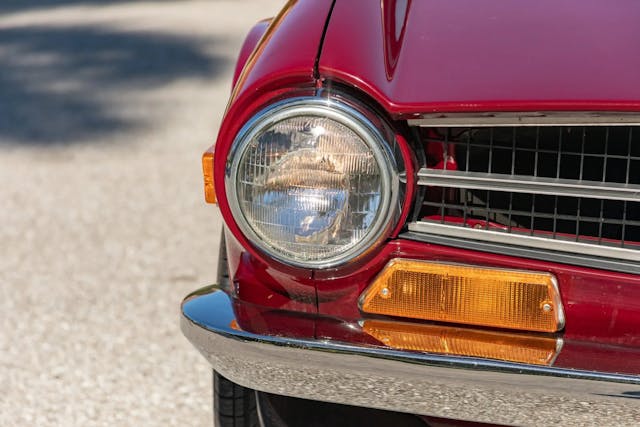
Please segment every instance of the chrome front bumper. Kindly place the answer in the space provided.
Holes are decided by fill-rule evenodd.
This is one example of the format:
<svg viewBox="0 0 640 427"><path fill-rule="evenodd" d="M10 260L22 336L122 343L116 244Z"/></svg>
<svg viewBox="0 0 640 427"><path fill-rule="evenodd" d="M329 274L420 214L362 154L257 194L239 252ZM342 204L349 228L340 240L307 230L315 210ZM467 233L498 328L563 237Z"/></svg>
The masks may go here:
<svg viewBox="0 0 640 427"><path fill-rule="evenodd" d="M292 339L282 336L257 335L233 328L235 317L230 297L215 287L208 287L187 297L182 306L181 328L186 337L206 358L215 370L238 384L265 392L309 399L440 417L489 423L526 425L561 424L637 425L640 420L640 377L509 363L480 359L405 352L322 340Z"/></svg>

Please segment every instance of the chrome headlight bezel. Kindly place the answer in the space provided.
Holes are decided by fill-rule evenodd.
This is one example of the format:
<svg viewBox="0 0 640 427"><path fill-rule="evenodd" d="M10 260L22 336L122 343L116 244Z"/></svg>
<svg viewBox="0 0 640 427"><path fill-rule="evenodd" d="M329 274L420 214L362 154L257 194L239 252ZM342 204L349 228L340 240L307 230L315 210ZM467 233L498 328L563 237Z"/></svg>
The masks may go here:
<svg viewBox="0 0 640 427"><path fill-rule="evenodd" d="M297 97L278 102L260 111L243 126L235 137L227 157L225 175L225 187L228 204L237 226L250 243L270 257L288 265L312 269L324 269L338 266L358 258L376 247L387 238L392 228L396 225L399 214L399 175L398 156L391 147L390 137L391 133L382 120L374 114L354 103L341 99L313 97ZM381 192L380 203L375 218L365 234L357 243L337 255L321 259L311 260L298 259L285 256L262 239L248 221L243 212L238 199L238 172L243 153L251 142L259 133L281 121L299 116L317 116L335 121L349 128L370 147L380 170L381 180Z"/></svg>

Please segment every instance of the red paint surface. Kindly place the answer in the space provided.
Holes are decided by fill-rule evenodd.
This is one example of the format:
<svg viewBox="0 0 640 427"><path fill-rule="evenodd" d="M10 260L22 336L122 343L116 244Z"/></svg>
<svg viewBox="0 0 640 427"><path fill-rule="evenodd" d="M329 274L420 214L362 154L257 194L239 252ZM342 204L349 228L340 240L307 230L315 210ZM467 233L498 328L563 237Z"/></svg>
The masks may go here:
<svg viewBox="0 0 640 427"><path fill-rule="evenodd" d="M233 218L227 201L224 183L227 155L235 136L248 119L261 109L285 96L300 95L312 95L315 82L313 73L319 45L332 0L301 0L288 2L278 16L274 19L245 65L234 88L225 116L220 128L215 146L214 180L218 204L228 229L242 246L251 255L251 259L258 262L262 256L241 233ZM304 270L288 268L279 264L279 270L302 277L310 274ZM265 264L264 258L260 263Z"/></svg>
<svg viewBox="0 0 640 427"><path fill-rule="evenodd" d="M307 339L315 337L316 329L316 318L309 316L302 316L298 314L290 312L270 309L257 305L248 304L242 301L235 301L233 308L238 326L243 330L256 334L272 336L285 336L290 338Z"/></svg>
<svg viewBox="0 0 640 427"><path fill-rule="evenodd" d="M316 83L314 76L314 67L323 30L331 5L331 0L313 1L291 1L271 23L245 65L235 87L215 145L215 157L214 180L219 207L230 231L251 256L252 262L272 265L289 276L302 277L310 277L311 271L292 267L273 261L254 248L249 240L243 236L232 215L227 201L224 183L227 156L235 136L247 120L261 109L286 97L315 95ZM416 161L403 136L396 134L408 175L406 197L409 201L414 193ZM391 234L397 235L410 209L410 203L404 203L401 219ZM340 270L332 270L331 274L346 276L356 269L360 269L363 263ZM370 253L363 257L362 262L374 255Z"/></svg>
<svg viewBox="0 0 640 427"><path fill-rule="evenodd" d="M321 76L350 84L371 95L392 114L399 115L439 111L626 110L640 111L640 2L632 0L610 2L589 0L542 0L526 3L502 0L423 0L411 2L407 20L395 16L394 1L349 0L336 2L326 36L319 64ZM400 41L384 33L384 23L406 22ZM390 58L397 58L393 67L386 66Z"/></svg>
<svg viewBox="0 0 640 427"><path fill-rule="evenodd" d="M301 82L314 83L314 78L313 74L319 46L331 5L332 0L290 0L281 11L279 15L275 17L246 64L231 97L230 104L237 104L242 97L255 97L255 91L263 92L271 88L280 88ZM282 84L289 81L290 85Z"/></svg>
<svg viewBox="0 0 640 427"><path fill-rule="evenodd" d="M415 155L403 135L398 133L394 136L398 142L398 146L401 152L403 159L403 163L405 166L406 182L404 186L405 190L404 200L400 214L400 219L397 225L391 234L391 237L397 237L397 236L403 228L405 223L413 208L413 201L415 196L417 179L418 161Z"/></svg>
<svg viewBox="0 0 640 427"><path fill-rule="evenodd" d="M358 323L349 323L335 318L302 314L266 308L261 306L249 304L242 301L234 301L234 307L237 323L242 330L257 334L273 336L285 336L291 338L328 340L374 346L380 346L380 342L364 332Z"/></svg>
<svg viewBox="0 0 640 427"><path fill-rule="evenodd" d="M246 63L258 44L258 43L267 30L273 19L265 19L255 24L246 36L239 54L238 59L237 59L232 82L232 87L235 86Z"/></svg>
<svg viewBox="0 0 640 427"><path fill-rule="evenodd" d="M346 319L358 319L362 317L357 305L358 297L389 260L396 257L425 260L431 260L507 268L549 272L555 275L558 281L566 317L565 338L614 344L619 345L640 346L640 276L592 269L494 254L453 248L412 241L398 239L389 243L367 267L350 277L342 279L316 275L319 307L319 313Z"/></svg>
<svg viewBox="0 0 640 427"><path fill-rule="evenodd" d="M640 24L640 3L628 2L608 3L544 0L530 4L494 0L488 1L428 0L412 2L401 37L385 50L382 28L384 22L379 1L337 1L320 61L321 74L369 93L388 113L400 116L428 111L625 110L640 110ZM553 272L558 278L567 320L565 339L640 347L640 276L608 272L400 240L390 241L364 264L313 272L273 263L258 253L240 232L231 215L225 195L224 182L226 155L240 127L258 110L299 89L299 95L311 95L316 84L312 71L331 0L309 0L289 3L282 14L275 18L238 78L216 145L215 182L219 205L228 228L227 246L234 298L273 309L314 313L344 319L350 324L362 317L357 307L357 297L393 256ZM578 353L565 352L558 364L577 365ZM346 336L326 325L322 327L322 337ZM416 162L405 144L401 143L408 169ZM410 181L416 170L408 170Z"/></svg>
<svg viewBox="0 0 640 427"><path fill-rule="evenodd" d="M382 27L384 38L385 64L387 80L392 80L397 66L402 46L406 28L406 24L411 4L411 0L400 1L396 0L387 0L381 2L382 14Z"/></svg>
<svg viewBox="0 0 640 427"><path fill-rule="evenodd" d="M363 331L359 323L331 317L294 313L281 310L276 310L240 301L234 301L234 309L238 326L245 331L257 334L272 336L282 336L291 338L325 340L354 344L371 347L386 347L384 344ZM565 338L563 345L553 364L555 367L613 373L639 375L640 371L640 347L629 347L606 345Z"/></svg>
<svg viewBox="0 0 640 427"><path fill-rule="evenodd" d="M605 372L640 375L640 351L638 346L633 348L617 346L600 346L582 342L566 342L553 364L557 367L585 370L596 370L601 372Z"/></svg>
<svg viewBox="0 0 640 427"><path fill-rule="evenodd" d="M306 275L299 271L293 272L275 268L256 257L250 252L245 250L242 246L228 230L225 231L225 238L228 261L228 270L231 287L230 291L234 297L245 302L262 306L272 309L296 311L310 313L317 313L317 305L315 285L310 272Z"/></svg>
<svg viewBox="0 0 640 427"><path fill-rule="evenodd" d="M399 239L390 242L368 263L348 276L331 270L316 271L313 278L283 272L264 263L235 243L229 252L231 272L236 299L275 309L316 313L316 303L320 314L354 322L364 317L357 305L358 298L388 261L396 257L441 261L507 268L550 272L557 277L566 317L566 325L563 335L565 339L640 347L640 276L585 268L520 258L459 249Z"/></svg>

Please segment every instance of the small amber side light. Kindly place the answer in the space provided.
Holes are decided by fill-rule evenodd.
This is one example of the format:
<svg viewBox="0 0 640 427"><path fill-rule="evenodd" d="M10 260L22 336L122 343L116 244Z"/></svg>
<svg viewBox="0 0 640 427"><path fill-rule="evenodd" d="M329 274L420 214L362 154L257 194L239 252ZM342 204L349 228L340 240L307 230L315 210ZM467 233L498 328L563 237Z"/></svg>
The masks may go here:
<svg viewBox="0 0 640 427"><path fill-rule="evenodd" d="M229 326L230 328L238 331L242 331L242 330L237 322L237 321L238 320L234 319L229 323Z"/></svg>
<svg viewBox="0 0 640 427"><path fill-rule="evenodd" d="M388 264L362 295L360 304L362 312L416 319L542 332L556 332L564 327L564 314L557 284L554 275L544 272L536 272L404 259L393 259Z"/></svg>
<svg viewBox="0 0 640 427"><path fill-rule="evenodd" d="M551 365L561 348L562 340L550 337L481 330L476 330L435 325L414 324L374 320L366 320L363 325L364 331L385 345L396 349L472 357L484 358L539 365Z"/></svg>
<svg viewBox="0 0 640 427"><path fill-rule="evenodd" d="M204 178L205 201L208 203L217 203L214 182L214 159L213 146L203 154L202 159L203 174Z"/></svg>

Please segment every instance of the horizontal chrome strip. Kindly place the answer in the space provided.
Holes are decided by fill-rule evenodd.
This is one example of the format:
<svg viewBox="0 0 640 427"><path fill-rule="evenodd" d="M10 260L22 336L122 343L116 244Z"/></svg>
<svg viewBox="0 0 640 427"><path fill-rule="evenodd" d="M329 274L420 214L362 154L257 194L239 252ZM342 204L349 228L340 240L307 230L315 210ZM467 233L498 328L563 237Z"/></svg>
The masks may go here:
<svg viewBox="0 0 640 427"><path fill-rule="evenodd" d="M265 392L316 400L447 418L511 425L557 425L580 424L587 420L595 425L635 425L640 415L640 399L634 398L640 389L640 377L519 364L472 358L445 356L426 353L416 353L315 339L302 339L254 334L232 328L235 318L229 296L210 287L194 293L183 302L181 324L183 333L205 357L216 371L238 384Z"/></svg>
<svg viewBox="0 0 640 427"><path fill-rule="evenodd" d="M522 126L619 126L640 125L640 113L618 112L494 112L492 113L440 113L422 114L421 118L408 120L409 126L434 127L499 127Z"/></svg>
<svg viewBox="0 0 640 427"><path fill-rule="evenodd" d="M640 185L607 182L571 180L517 175L511 175L431 169L423 168L418 171L418 184L423 185L470 189L564 196L638 202L640 201Z"/></svg>
<svg viewBox="0 0 640 427"><path fill-rule="evenodd" d="M454 247L481 252L485 252L557 263L632 274L638 274L640 267L637 262L592 256L579 253L570 253L550 250L549 248L540 249L529 247L504 244L487 241L473 240L426 233L420 233L408 231L397 236L402 239L412 240L437 245Z"/></svg>
<svg viewBox="0 0 640 427"><path fill-rule="evenodd" d="M408 224L408 229L413 232L426 233L451 237L476 240L518 246L572 253L638 262L640 262L640 250L601 245L591 244L566 240L548 238L489 230L478 229L427 221L419 221Z"/></svg>

